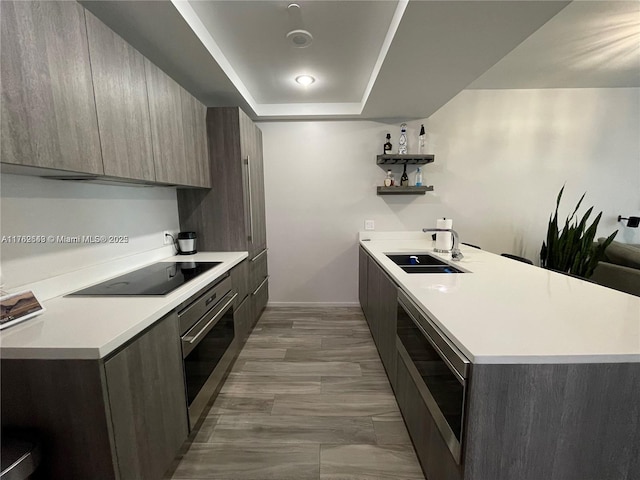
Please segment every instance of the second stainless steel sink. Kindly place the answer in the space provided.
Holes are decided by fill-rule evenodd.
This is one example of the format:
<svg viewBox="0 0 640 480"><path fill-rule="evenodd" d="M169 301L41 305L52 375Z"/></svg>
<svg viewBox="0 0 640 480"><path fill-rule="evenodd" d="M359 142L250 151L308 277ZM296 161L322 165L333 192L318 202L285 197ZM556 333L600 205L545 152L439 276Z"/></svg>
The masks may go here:
<svg viewBox="0 0 640 480"><path fill-rule="evenodd" d="M402 268L403 271L414 274L445 273L466 273L461 270L429 254L419 253L421 254L385 254L389 259Z"/></svg>

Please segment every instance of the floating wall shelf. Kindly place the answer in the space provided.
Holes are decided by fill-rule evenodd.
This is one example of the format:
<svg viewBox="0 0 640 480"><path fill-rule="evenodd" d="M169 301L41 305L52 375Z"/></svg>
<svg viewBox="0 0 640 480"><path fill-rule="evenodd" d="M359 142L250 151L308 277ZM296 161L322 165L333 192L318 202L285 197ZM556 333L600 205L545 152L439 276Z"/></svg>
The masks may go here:
<svg viewBox="0 0 640 480"><path fill-rule="evenodd" d="M377 186L377 195L424 195L426 192L434 190L433 186L406 186L408 187L392 186L388 187L384 186Z"/></svg>
<svg viewBox="0 0 640 480"><path fill-rule="evenodd" d="M399 165L412 164L421 165L435 162L435 156L432 154L420 155L408 154L403 155L377 155L377 165Z"/></svg>

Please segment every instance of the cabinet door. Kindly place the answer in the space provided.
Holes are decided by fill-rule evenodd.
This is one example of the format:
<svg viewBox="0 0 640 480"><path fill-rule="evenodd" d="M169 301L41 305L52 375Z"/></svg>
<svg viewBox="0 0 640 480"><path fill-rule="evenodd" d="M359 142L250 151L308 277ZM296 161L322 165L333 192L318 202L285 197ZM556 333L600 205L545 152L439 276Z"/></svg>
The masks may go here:
<svg viewBox="0 0 640 480"><path fill-rule="evenodd" d="M238 109L239 114L238 119L239 125L241 158L237 160L242 161L243 173L243 196L245 207L245 221L247 236L249 255L250 259L260 251L258 226L257 221L259 205L259 190L258 185L259 179L260 161L257 157L257 134L256 127L248 116Z"/></svg>
<svg viewBox="0 0 640 480"><path fill-rule="evenodd" d="M361 247L359 247L359 300L362 310L366 317L367 309L367 287L368 255L365 250Z"/></svg>
<svg viewBox="0 0 640 480"><path fill-rule="evenodd" d="M236 335L239 347L242 347L250 333L253 325L252 316L252 305L251 298L248 297L243 300L240 305L234 309L234 323Z"/></svg>
<svg viewBox="0 0 640 480"><path fill-rule="evenodd" d="M234 304L235 307L241 304L249 293L250 286L249 285L249 261L244 260L232 269L230 273L232 284L232 288L236 291L238 295Z"/></svg>
<svg viewBox="0 0 640 480"><path fill-rule="evenodd" d="M186 181L189 185L207 187L211 186L207 144L206 121L206 107L181 87L182 121L184 136L185 159L186 169Z"/></svg>
<svg viewBox="0 0 640 480"><path fill-rule="evenodd" d="M113 176L150 181L155 181L155 174L144 62L143 56L88 11L85 11L96 106L104 166L104 174Z"/></svg>
<svg viewBox="0 0 640 480"><path fill-rule="evenodd" d="M181 87L161 70L145 58L145 70L147 86L156 181L170 184L187 185L187 167L185 157L183 126Z"/></svg>
<svg viewBox="0 0 640 480"><path fill-rule="evenodd" d="M178 324L176 314L170 314L110 359L105 362L105 373L120 475L122 479L160 479L171 463L188 434L187 410Z"/></svg>
<svg viewBox="0 0 640 480"><path fill-rule="evenodd" d="M389 277L379 268L379 304L378 319L379 353L391 384L395 389L396 381L396 358L397 354L396 343L397 309L397 287Z"/></svg>
<svg viewBox="0 0 640 480"><path fill-rule="evenodd" d="M267 304L268 300L269 292L268 277L263 280L263 281L251 295L253 312L252 313L252 328L256 323L259 319L263 311Z"/></svg>
<svg viewBox="0 0 640 480"><path fill-rule="evenodd" d="M264 188L264 170L262 144L262 132L257 126L253 125L254 132L253 149L254 152L251 164L252 171L251 172L252 179L251 188L253 223L253 244L255 253L263 250L267 247L266 228L265 190Z"/></svg>
<svg viewBox="0 0 640 480"><path fill-rule="evenodd" d="M1 36L1 83L2 95L1 160L6 163L32 166L86 173L103 174L103 168L88 49L84 10L78 3L63 1L1 1L0 6Z"/></svg>
<svg viewBox="0 0 640 480"><path fill-rule="evenodd" d="M366 315L374 342L379 351L379 336L378 332L379 322L380 296L380 278L377 273L379 268L375 262L371 257L368 257L367 276L367 297L368 299Z"/></svg>
<svg viewBox="0 0 640 480"><path fill-rule="evenodd" d="M368 312L370 319L370 329L382 361L392 386L395 386L396 354L396 347L395 343L397 316L397 288L393 282L370 256L367 268L367 286Z"/></svg>

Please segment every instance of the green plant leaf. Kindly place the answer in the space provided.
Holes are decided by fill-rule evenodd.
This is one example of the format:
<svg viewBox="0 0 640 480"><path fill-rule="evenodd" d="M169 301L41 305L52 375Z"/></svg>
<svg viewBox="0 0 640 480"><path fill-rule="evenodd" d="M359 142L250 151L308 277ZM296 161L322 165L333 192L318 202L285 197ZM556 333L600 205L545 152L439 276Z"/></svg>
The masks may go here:
<svg viewBox="0 0 640 480"><path fill-rule="evenodd" d="M593 206L588 208L578 222L576 215L586 195L586 191L580 198L570 216L565 219L561 232L558 223L558 212L564 189L564 185L558 194L554 214L549 220L546 241L543 242L540 254L541 266L569 273L586 278L591 276L598 262L603 258L605 249L614 239L617 231L611 234L605 242L594 247L594 240L602 212L597 215L591 225L587 226L590 217L593 212Z"/></svg>

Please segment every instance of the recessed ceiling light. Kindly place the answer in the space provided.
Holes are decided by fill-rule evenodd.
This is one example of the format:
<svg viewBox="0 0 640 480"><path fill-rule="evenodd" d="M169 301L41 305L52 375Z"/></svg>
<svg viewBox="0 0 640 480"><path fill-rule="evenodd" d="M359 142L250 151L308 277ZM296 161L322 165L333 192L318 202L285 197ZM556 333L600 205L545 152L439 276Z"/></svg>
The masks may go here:
<svg viewBox="0 0 640 480"><path fill-rule="evenodd" d="M295 78L295 81L299 84L303 86L307 86L310 85L315 82L315 78L309 75L304 74L306 75L300 75Z"/></svg>

